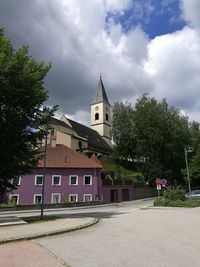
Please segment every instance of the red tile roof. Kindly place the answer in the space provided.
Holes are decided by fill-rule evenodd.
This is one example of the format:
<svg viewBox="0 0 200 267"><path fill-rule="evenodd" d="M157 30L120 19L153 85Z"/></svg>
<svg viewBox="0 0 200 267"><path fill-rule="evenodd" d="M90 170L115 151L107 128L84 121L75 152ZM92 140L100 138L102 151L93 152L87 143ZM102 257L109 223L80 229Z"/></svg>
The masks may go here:
<svg viewBox="0 0 200 267"><path fill-rule="evenodd" d="M93 153L91 157L90 156L90 160L91 160L101 165L101 163L97 158L95 154Z"/></svg>
<svg viewBox="0 0 200 267"><path fill-rule="evenodd" d="M47 147L47 156L46 167L49 168L103 168L103 167L100 163L90 159L83 155L64 145L60 144L61 145L56 145L56 147L51 147L49 144ZM39 161L39 167L43 167L44 162L43 159Z"/></svg>

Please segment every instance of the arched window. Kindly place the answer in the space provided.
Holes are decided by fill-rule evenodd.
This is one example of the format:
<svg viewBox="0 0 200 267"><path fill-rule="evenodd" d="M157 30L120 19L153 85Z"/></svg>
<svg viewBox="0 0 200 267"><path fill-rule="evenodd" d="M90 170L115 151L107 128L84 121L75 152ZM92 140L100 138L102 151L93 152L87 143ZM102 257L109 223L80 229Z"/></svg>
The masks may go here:
<svg viewBox="0 0 200 267"><path fill-rule="evenodd" d="M108 113L106 113L106 120L108 121L109 120L108 115Z"/></svg>
<svg viewBox="0 0 200 267"><path fill-rule="evenodd" d="M99 120L99 113L96 113L95 116L95 120Z"/></svg>

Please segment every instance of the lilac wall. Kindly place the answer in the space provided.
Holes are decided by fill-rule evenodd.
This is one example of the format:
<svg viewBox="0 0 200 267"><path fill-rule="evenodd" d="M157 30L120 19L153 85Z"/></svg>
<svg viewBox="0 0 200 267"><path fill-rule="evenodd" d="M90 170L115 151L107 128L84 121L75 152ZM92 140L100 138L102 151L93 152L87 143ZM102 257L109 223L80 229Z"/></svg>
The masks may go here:
<svg viewBox="0 0 200 267"><path fill-rule="evenodd" d="M133 186L131 185L123 185L125 186L121 185L116 186L112 185L114 186L110 185L112 186L103 186L101 187L101 191L104 203L105 202L111 202L111 190L116 190L117 192L118 198L118 202L124 201L123 200L122 193L122 189L128 189L129 199L127 200L133 200Z"/></svg>
<svg viewBox="0 0 200 267"><path fill-rule="evenodd" d="M44 202L47 203L51 203L51 193L61 193L61 202L64 202L69 196L69 194L78 194L78 203L83 201L84 194L92 194L92 200L101 200L100 174L100 170L96 169L46 169L45 189L45 193ZM42 194L42 186L35 186L35 175L42 175L44 170L40 169L34 169L31 173L21 177L21 183L16 190L13 190L12 194L19 194L19 204L33 204L34 198L34 194ZM52 186L52 175L61 175L61 186ZM69 185L69 175L78 175L78 185ZM84 179L84 175L92 175L92 185L84 185L83 183Z"/></svg>

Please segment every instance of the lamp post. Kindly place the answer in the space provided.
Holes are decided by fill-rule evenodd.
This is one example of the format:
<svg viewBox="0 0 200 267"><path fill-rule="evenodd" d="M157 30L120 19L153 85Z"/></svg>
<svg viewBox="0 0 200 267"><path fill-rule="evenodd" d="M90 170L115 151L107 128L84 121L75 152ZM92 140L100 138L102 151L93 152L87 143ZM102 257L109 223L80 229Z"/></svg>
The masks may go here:
<svg viewBox="0 0 200 267"><path fill-rule="evenodd" d="M184 148L185 156L186 167L187 173L188 182L189 194L190 199L191 197L191 187L190 183L189 170L188 166L187 153L190 153L194 151L195 150L191 147L189 147L185 148L187 147Z"/></svg>
<svg viewBox="0 0 200 267"><path fill-rule="evenodd" d="M46 116L45 133L45 138L44 155L44 159L43 172L43 176L42 191L41 208L41 213L40 218L42 221L44 217L43 213L44 215L44 200L45 188L45 184L46 170L46 166L47 150L47 145L48 129L48 113L47 115L48 109L46 107L42 110L47 114Z"/></svg>

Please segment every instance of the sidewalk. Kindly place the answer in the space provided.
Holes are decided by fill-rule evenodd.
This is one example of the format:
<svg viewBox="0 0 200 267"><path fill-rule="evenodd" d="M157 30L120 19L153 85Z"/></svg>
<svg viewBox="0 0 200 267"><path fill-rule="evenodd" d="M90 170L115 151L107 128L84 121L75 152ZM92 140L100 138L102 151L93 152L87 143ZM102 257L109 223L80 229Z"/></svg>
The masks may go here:
<svg viewBox="0 0 200 267"><path fill-rule="evenodd" d="M45 211L49 212L48 211L52 212L57 211L74 210L83 209L94 208L103 207L112 206L116 206L120 204L118 203L106 203L108 204L93 205L89 206L91 205L85 206L70 207L60 208L54 208L44 209L44 213ZM25 210L11 211L7 210L9 211L2 211L0 210L1 215L17 214L24 213L28 213L41 212L41 209L32 209L28 210L29 209Z"/></svg>
<svg viewBox="0 0 200 267"><path fill-rule="evenodd" d="M0 244L16 241L27 240L37 238L65 233L69 232L86 228L95 224L100 220L97 220L99 219L83 217L85 218L69 218L59 219L52 221L50 221L34 223L19 225L11 226L4 226L0 227Z"/></svg>

